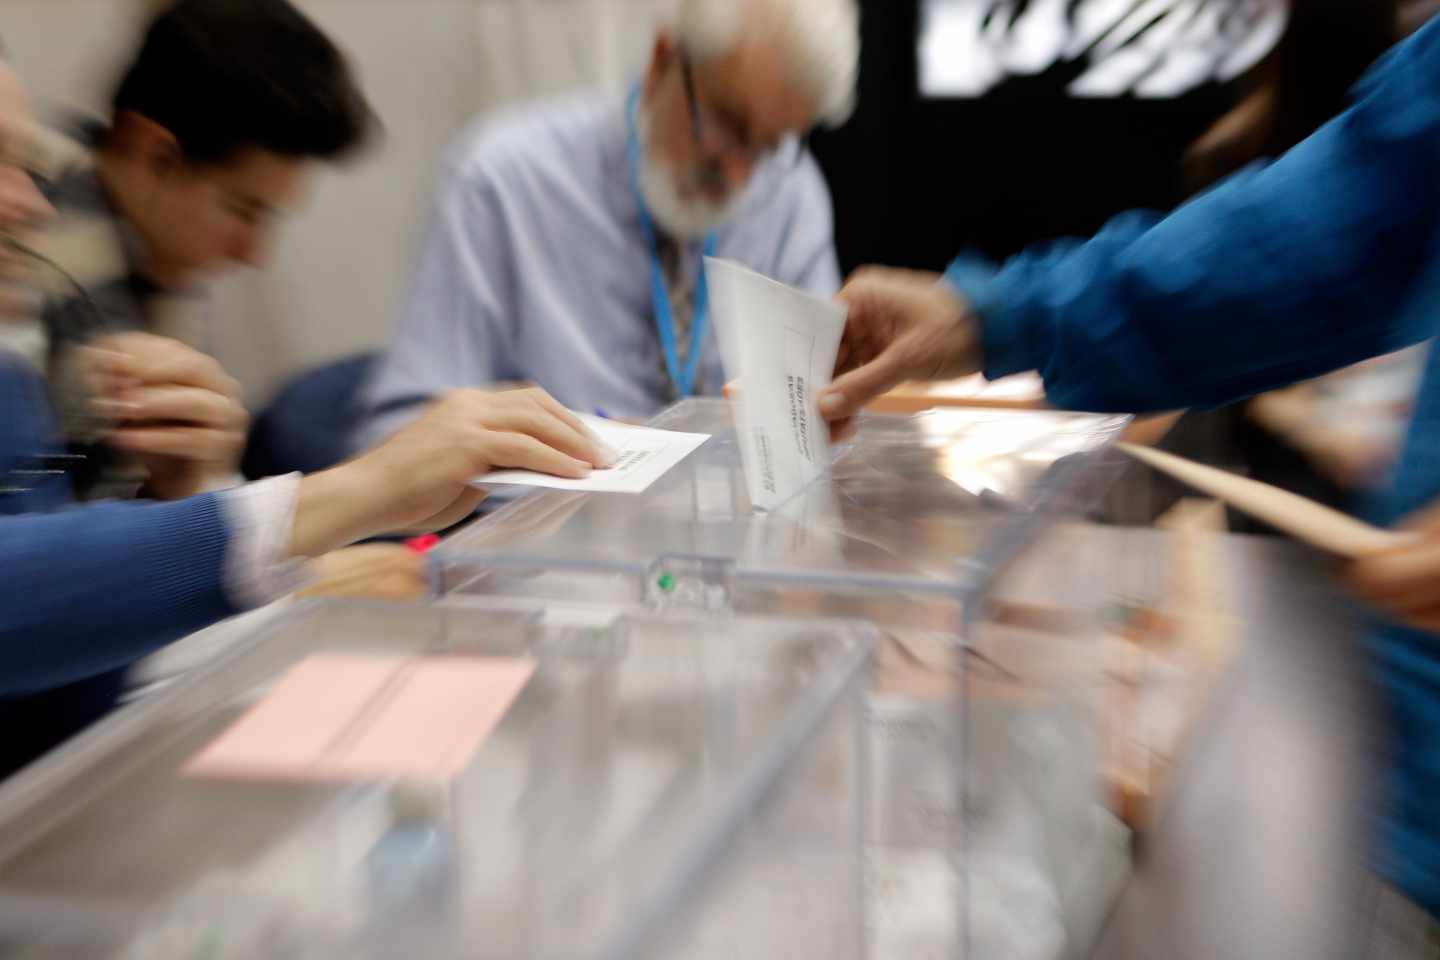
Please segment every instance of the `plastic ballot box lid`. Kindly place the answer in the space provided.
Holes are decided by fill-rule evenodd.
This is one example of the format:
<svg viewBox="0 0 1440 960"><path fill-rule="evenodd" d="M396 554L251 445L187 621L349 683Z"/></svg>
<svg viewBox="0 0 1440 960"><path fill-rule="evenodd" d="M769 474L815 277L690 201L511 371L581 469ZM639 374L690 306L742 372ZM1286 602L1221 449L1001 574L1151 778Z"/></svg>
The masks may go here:
<svg viewBox="0 0 1440 960"><path fill-rule="evenodd" d="M775 589L803 585L857 591L944 593L977 589L1047 522L1087 507L1117 470L1114 455L1103 455L1129 421L1126 417L1040 411L948 409L904 417L864 417L854 438L831 449L832 468L777 508L760 512L750 502L730 404L724 400L685 400L651 421L658 428L712 437L640 495L546 490L527 495L447 538L433 554L440 591L639 601L662 607L765 610Z"/></svg>

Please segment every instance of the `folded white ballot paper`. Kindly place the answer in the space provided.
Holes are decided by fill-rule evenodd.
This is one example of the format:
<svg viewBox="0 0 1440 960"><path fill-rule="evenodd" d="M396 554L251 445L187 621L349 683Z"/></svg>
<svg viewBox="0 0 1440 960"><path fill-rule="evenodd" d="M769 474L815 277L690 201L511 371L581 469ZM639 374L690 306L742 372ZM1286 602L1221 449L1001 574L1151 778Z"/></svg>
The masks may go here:
<svg viewBox="0 0 1440 960"><path fill-rule="evenodd" d="M711 435L668 431L632 425L581 414L576 414L593 435L620 453L616 462L611 468L595 470L585 479L571 479L523 470L503 470L484 475L474 482L478 485L519 485L552 488L562 490L636 494L644 491L708 440Z"/></svg>
<svg viewBox="0 0 1440 960"><path fill-rule="evenodd" d="M819 412L817 396L831 381L847 314L843 306L780 284L729 261L707 258L705 264L710 303L726 373L739 387L737 403L738 436L751 502L755 507L772 511L830 468L829 429Z"/></svg>

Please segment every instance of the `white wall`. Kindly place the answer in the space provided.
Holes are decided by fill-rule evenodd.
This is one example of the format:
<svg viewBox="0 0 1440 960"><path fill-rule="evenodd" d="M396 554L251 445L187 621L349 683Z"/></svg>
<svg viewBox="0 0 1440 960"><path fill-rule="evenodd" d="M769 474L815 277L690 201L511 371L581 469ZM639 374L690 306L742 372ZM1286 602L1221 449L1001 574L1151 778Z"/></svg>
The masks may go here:
<svg viewBox="0 0 1440 960"><path fill-rule="evenodd" d="M408 274L436 158L451 134L486 105L599 82L620 93L628 77L643 65L653 29L671 0L297 0L352 56L387 132L379 148L350 167L323 177L309 207L286 228L268 270L230 277L214 285L206 314L208 346L247 387L254 401L262 401L287 376L317 362L384 344ZM99 110L138 30L139 11L152 0L0 0L0 34L43 111L61 104Z"/></svg>

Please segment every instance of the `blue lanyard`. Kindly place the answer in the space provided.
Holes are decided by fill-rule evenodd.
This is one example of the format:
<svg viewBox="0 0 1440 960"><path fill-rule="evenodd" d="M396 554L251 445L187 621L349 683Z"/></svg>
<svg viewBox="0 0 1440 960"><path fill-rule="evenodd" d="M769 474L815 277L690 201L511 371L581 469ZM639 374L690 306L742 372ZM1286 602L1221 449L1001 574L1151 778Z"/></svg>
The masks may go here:
<svg viewBox="0 0 1440 960"><path fill-rule="evenodd" d="M640 221L650 259L651 292L656 323L669 374L679 396L683 398L691 396L695 389L696 379L708 325L708 290L703 261L699 267L693 320L688 357L682 370L679 360L672 308L659 258L655 227L644 201L639 182L639 142L637 128L637 116L639 93L638 88L630 97L627 111L628 121L628 145L631 187L638 207ZM703 256L715 256L718 238L711 232L704 241Z"/></svg>

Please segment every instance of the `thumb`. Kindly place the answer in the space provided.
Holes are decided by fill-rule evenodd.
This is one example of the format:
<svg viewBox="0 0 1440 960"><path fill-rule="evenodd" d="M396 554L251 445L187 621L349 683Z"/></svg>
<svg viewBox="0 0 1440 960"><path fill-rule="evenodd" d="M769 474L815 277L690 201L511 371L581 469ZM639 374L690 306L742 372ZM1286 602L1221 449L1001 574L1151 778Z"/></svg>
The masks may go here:
<svg viewBox="0 0 1440 960"><path fill-rule="evenodd" d="M829 421L841 420L855 415L874 399L897 385L905 379L898 360L895 348L891 347L874 360L837 378L819 397L820 413Z"/></svg>

